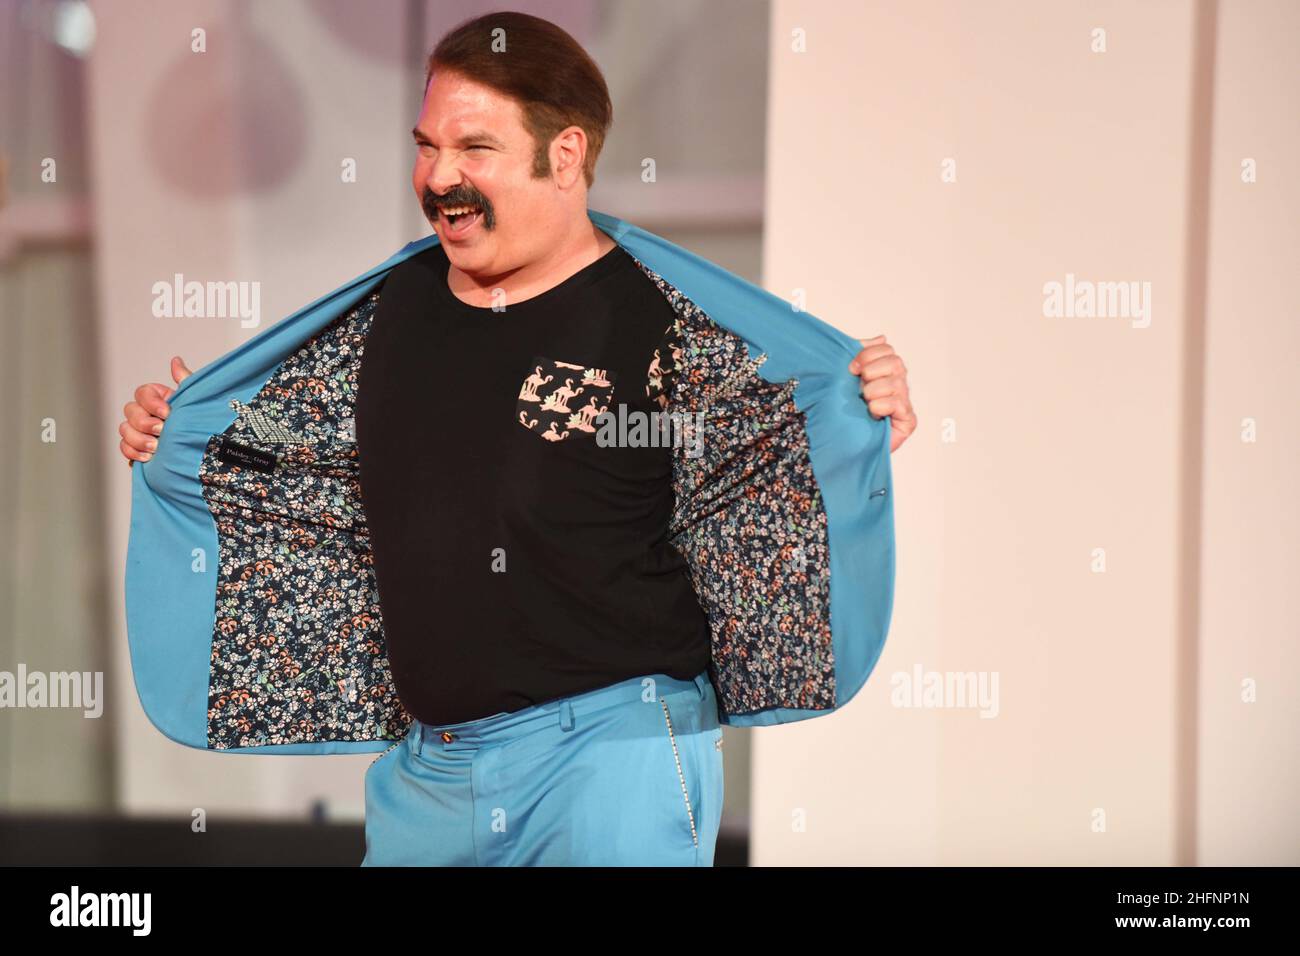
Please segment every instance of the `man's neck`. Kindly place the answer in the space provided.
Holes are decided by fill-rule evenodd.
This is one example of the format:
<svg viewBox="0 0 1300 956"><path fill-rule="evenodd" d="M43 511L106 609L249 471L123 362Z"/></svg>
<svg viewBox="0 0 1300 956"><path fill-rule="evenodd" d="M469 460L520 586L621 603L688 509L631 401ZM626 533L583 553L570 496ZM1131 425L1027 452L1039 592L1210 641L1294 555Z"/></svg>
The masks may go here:
<svg viewBox="0 0 1300 956"><path fill-rule="evenodd" d="M562 254L535 266L531 264L481 283L451 263L447 277L448 285L453 295L468 305L484 308L498 304L494 294L499 289L504 292L506 303L524 301L549 290L610 252L617 244L610 236L587 219L590 230Z"/></svg>

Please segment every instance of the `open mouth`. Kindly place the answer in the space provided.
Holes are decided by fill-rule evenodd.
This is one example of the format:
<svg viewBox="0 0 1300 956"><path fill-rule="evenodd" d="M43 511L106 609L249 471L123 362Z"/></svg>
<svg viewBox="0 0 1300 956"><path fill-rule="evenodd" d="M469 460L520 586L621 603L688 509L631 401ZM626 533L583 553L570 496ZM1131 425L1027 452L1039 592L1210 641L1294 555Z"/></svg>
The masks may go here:
<svg viewBox="0 0 1300 956"><path fill-rule="evenodd" d="M482 220L482 208L475 206L466 205L451 207L439 207L439 217L442 223L445 235L449 238L462 238Z"/></svg>

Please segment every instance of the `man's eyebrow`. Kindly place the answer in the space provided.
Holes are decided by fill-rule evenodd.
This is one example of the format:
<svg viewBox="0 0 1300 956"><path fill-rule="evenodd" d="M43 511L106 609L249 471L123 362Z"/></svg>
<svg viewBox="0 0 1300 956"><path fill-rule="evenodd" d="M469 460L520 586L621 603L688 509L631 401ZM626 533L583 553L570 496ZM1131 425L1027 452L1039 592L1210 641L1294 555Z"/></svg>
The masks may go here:
<svg viewBox="0 0 1300 956"><path fill-rule="evenodd" d="M481 144L494 146L498 148L504 148L504 144L488 132L480 130L476 130L467 133L459 139L458 145L472 145ZM430 139L416 127L411 130L414 140L418 143L429 143Z"/></svg>

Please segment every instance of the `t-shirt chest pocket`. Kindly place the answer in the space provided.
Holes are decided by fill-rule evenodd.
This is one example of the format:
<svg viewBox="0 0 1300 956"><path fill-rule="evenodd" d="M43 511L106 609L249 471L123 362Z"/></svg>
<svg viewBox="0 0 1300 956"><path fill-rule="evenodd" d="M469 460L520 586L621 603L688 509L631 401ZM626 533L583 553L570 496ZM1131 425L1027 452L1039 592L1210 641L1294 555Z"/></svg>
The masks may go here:
<svg viewBox="0 0 1300 956"><path fill-rule="evenodd" d="M617 374L612 370L535 355L521 383L516 403L515 416L518 424L534 433L539 439L552 442L565 441L593 441L598 427L597 416L606 411L614 413L613 396Z"/></svg>

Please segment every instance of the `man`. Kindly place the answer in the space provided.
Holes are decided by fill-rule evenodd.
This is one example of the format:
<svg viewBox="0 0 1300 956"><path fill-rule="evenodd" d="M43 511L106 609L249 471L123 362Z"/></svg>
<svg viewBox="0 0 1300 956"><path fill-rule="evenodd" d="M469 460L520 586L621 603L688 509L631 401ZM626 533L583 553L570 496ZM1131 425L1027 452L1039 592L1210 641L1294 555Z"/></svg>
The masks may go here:
<svg viewBox="0 0 1300 956"><path fill-rule="evenodd" d="M712 865L723 799L720 707L710 675L711 627L685 558L668 538L683 479L673 469L680 447L608 439L613 415L651 417L691 387L679 376L702 321L664 281L591 220L586 195L613 111L600 69L568 34L546 21L519 13L496 13L468 22L444 36L429 58L412 185L439 241L390 270L378 291L329 328L340 353L364 343L357 382L345 381L354 410L361 490L393 681L411 725L405 736L370 765L366 783L366 864L557 864ZM902 363L880 336L853 358L846 373L860 375L867 413L891 416L891 452L915 429ZM288 460L317 468L321 454L293 459L313 425L266 415L299 386L328 390L330 371L321 365L266 384L261 411L234 401L250 436L285 442ZM251 639L268 605L252 603L232 572L257 573L253 552L232 559L219 619L231 621L232 643L214 647L214 668L260 652ZM162 384L140 386L119 430L127 459L149 462L173 393ZM250 508L219 499L249 474L204 458L217 523ZM301 573L292 600L316 608L312 573ZM229 453L252 467L277 467L237 443ZM815 499L793 479L778 494ZM727 575L745 576L745 564L723 555ZM710 441L686 424L676 441ZM171 370L178 385L191 374L177 356ZM329 494L325 478L306 493ZM220 693L210 713L229 703Z"/></svg>

